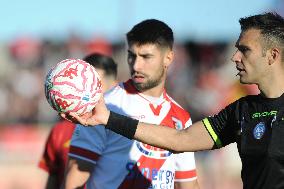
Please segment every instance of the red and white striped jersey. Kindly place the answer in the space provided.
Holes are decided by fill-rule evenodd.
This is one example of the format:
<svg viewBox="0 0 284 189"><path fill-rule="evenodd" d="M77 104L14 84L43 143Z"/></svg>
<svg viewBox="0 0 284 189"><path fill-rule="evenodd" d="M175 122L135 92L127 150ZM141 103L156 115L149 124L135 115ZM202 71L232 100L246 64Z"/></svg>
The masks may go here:
<svg viewBox="0 0 284 189"><path fill-rule="evenodd" d="M177 154L142 143L134 140L130 140L107 129L103 126L87 127L77 125L72 138L69 156L79 158L94 163L95 167L87 184L87 188L98 189L112 189L116 188L125 189L147 189L151 188L156 189L174 189L174 182L182 182L197 179L194 154L190 152ZM105 94L105 101L109 109L115 112L135 118L143 122L165 125L173 128L180 129L190 126L192 122L189 114L164 92L160 98L150 97L139 93L132 84L130 79L126 83L121 83Z"/></svg>

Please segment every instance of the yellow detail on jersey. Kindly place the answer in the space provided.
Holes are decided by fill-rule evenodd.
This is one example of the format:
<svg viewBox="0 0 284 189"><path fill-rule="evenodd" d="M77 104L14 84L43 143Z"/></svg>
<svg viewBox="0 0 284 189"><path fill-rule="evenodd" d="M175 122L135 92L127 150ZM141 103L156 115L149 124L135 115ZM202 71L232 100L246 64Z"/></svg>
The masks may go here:
<svg viewBox="0 0 284 189"><path fill-rule="evenodd" d="M64 148L69 148L70 144L71 141L69 140L67 140L63 145Z"/></svg>
<svg viewBox="0 0 284 189"><path fill-rule="evenodd" d="M218 148L221 148L222 146L222 144L219 138L216 134L211 125L208 119L209 118L206 118L202 120L204 125L213 139Z"/></svg>

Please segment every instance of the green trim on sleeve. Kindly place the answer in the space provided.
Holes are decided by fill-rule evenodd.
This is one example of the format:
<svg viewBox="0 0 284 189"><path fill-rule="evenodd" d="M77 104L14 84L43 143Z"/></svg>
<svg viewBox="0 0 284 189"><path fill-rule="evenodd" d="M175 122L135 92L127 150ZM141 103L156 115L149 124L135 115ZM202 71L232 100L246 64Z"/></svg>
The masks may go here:
<svg viewBox="0 0 284 189"><path fill-rule="evenodd" d="M209 118L204 118L202 121L204 125L214 141L217 147L217 148L221 148L222 147L222 143L220 139L216 134L211 125L208 119Z"/></svg>

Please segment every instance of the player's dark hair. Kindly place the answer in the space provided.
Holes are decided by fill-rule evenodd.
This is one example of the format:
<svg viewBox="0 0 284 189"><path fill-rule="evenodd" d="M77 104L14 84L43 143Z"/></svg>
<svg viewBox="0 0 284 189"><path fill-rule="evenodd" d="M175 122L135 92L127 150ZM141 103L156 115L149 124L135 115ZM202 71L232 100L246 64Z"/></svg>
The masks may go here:
<svg viewBox="0 0 284 189"><path fill-rule="evenodd" d="M94 54L87 55L83 60L87 62L96 68L104 70L105 74L105 75L109 76L113 76L115 79L117 76L117 65L111 57L107 56L97 53L92 53Z"/></svg>
<svg viewBox="0 0 284 189"><path fill-rule="evenodd" d="M264 41L263 46L264 50L266 50L274 46L275 46L282 49L280 50L283 50L284 40L284 19L278 14L274 12L267 12L269 13L265 13L252 16L246 17L240 19L239 22L240 23L242 32L243 32L249 29L259 29L263 37Z"/></svg>
<svg viewBox="0 0 284 189"><path fill-rule="evenodd" d="M149 44L156 44L160 46L161 47L166 47L172 49L174 40L173 33L172 29L166 24L164 22L154 19L149 19L141 22L134 26L126 35L128 44L136 44L140 45Z"/></svg>

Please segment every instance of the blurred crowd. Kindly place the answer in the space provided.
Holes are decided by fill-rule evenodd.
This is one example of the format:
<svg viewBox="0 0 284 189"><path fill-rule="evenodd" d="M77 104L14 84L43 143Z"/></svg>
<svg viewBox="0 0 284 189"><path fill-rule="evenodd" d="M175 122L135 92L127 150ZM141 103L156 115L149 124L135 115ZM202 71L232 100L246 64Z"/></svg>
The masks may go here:
<svg viewBox="0 0 284 189"><path fill-rule="evenodd" d="M126 48L123 40L114 44L101 37L95 37L87 40L75 34L70 34L70 36L64 40L52 39L38 39L26 36L20 37L6 44L2 44L0 50L0 124L9 124L52 123L56 121L58 115L49 106L46 101L43 88L45 76L48 70L59 61L68 58L81 58L87 54L93 52L100 52L112 56L118 64L118 79L121 81L127 79L129 75L128 67L126 61ZM206 115L212 114L237 98L248 93L256 93L256 88L252 86L243 86L238 83L237 72L234 65L229 61L234 49L232 44L228 43L198 43L190 41L185 41L182 43L177 43L175 47L176 54L174 63L171 67L167 83L167 90L181 105L191 112L194 121Z"/></svg>
<svg viewBox="0 0 284 189"><path fill-rule="evenodd" d="M95 51L111 55L112 53L112 45L102 38L96 38L95 41L91 40L86 41L78 36L71 34L67 40L45 39L39 40L28 36L20 37L4 45L0 49L0 84L0 124L17 124L46 123L51 123L57 120L57 116L56 112L52 110L46 102L44 91L44 82L45 76L50 68L60 61L67 58L81 58L90 52Z"/></svg>

